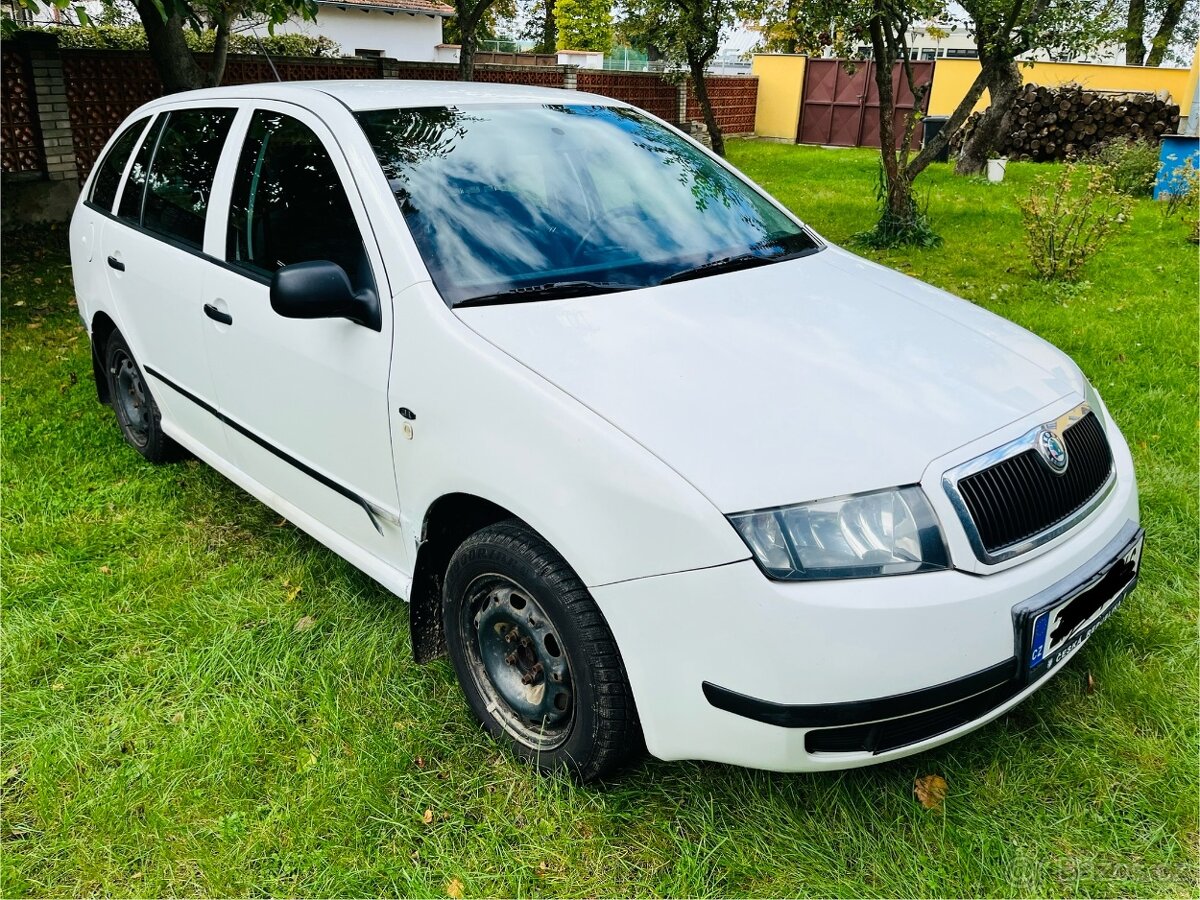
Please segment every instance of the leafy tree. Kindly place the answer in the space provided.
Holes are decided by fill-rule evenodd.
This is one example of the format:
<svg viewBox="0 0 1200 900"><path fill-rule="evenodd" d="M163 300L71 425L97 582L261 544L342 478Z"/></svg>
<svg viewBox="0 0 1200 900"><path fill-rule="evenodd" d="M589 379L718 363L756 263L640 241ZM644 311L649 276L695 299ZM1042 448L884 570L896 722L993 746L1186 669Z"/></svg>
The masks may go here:
<svg viewBox="0 0 1200 900"><path fill-rule="evenodd" d="M710 135L714 152L724 156L724 139L715 115L704 78L705 71L719 48L722 32L733 24L750 5L743 0L626 0L621 25L622 34L634 45L647 48L651 60L662 59L670 65L686 67Z"/></svg>
<svg viewBox="0 0 1200 900"><path fill-rule="evenodd" d="M501 20L511 19L515 13L515 0L451 0L457 14L446 23L446 41L453 43L457 39L460 49L458 68L458 76L461 81L473 81L475 57L480 41L493 38Z"/></svg>
<svg viewBox="0 0 1200 900"><path fill-rule="evenodd" d="M612 49L614 36L610 0L556 0L554 6L557 29L557 49L585 50L607 52Z"/></svg>
<svg viewBox="0 0 1200 900"><path fill-rule="evenodd" d="M988 154L1009 127L1010 115L1023 84L1017 61L1020 56L1033 50L1043 50L1055 55L1073 56L1093 48L1113 33L1112 8L1106 0L958 0L968 19L966 24L976 43L983 77L990 96L990 104L979 123L961 148L956 167L957 174L977 174L983 171Z"/></svg>
<svg viewBox="0 0 1200 900"><path fill-rule="evenodd" d="M528 0L523 6L524 24L521 33L521 37L535 41L533 52L543 54L553 53L557 47L557 20L554 0Z"/></svg>
<svg viewBox="0 0 1200 900"><path fill-rule="evenodd" d="M232 23L238 19L253 18L265 19L269 30L296 14L312 20L317 12L316 0L136 0L134 5L146 35L147 47L167 93L219 85L222 79L230 42ZM201 65L188 45L185 28L199 34L210 29L214 34L208 69ZM23 7L36 11L43 7L62 9L73 8L85 25L90 21L86 10L69 0L17 0ZM115 0L104 0L106 7L115 5Z"/></svg>
<svg viewBox="0 0 1200 900"><path fill-rule="evenodd" d="M1166 60L1187 63L1172 51L1172 45L1183 44L1190 50L1195 45L1200 17L1200 10L1193 0L1129 0L1123 32L1127 65L1159 66ZM1149 48L1146 43L1146 36L1150 36Z"/></svg>

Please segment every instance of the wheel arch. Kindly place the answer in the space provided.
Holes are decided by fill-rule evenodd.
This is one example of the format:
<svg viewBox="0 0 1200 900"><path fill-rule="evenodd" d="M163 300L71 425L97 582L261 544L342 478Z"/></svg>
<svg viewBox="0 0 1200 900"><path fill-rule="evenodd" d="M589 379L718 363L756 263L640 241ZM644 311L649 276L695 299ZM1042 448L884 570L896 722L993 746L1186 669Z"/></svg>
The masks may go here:
<svg viewBox="0 0 1200 900"><path fill-rule="evenodd" d="M105 312L99 311L93 317L90 324L90 334L93 371L98 401L106 405L111 405L111 396L104 358L105 348L111 335L118 330L116 323Z"/></svg>
<svg viewBox="0 0 1200 900"><path fill-rule="evenodd" d="M441 595L444 576L454 551L473 533L496 522L518 517L500 505L474 494L455 492L440 496L430 504L424 515L410 593L410 629L413 654L417 662L425 663L445 654L446 646L441 611Z"/></svg>

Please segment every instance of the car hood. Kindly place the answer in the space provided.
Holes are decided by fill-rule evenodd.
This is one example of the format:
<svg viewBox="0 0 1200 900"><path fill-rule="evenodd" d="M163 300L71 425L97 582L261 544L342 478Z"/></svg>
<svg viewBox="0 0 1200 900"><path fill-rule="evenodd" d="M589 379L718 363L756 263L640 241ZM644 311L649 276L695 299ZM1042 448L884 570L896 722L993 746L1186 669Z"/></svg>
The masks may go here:
<svg viewBox="0 0 1200 900"><path fill-rule="evenodd" d="M462 321L479 335L602 416L677 471L725 513L766 507L918 482L929 462L1086 387L1080 372L1064 354L1028 332L963 300L830 246L809 257L670 285L594 297L474 308L457 311Z"/></svg>

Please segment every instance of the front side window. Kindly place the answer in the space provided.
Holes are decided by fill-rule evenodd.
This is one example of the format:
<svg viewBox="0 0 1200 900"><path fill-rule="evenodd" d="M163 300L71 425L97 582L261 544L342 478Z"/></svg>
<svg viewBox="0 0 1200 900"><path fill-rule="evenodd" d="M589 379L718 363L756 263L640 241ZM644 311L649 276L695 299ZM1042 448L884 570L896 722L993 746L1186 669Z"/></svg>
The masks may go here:
<svg viewBox="0 0 1200 900"><path fill-rule="evenodd" d="M815 251L815 239L756 190L680 136L631 109L584 105L499 104L486 106L392 109L361 112L357 114L436 286L449 304L514 301L652 286L668 280L712 274L723 265L756 265Z"/></svg>
<svg viewBox="0 0 1200 900"><path fill-rule="evenodd" d="M269 276L284 265L317 260L333 261L345 270L356 290L372 286L369 262L350 202L331 158L318 136L299 120L280 113L260 109L253 117L238 163L231 199L226 252L227 261L260 275Z"/></svg>
<svg viewBox="0 0 1200 900"><path fill-rule="evenodd" d="M160 136L146 183L141 223L145 228L196 248L202 246L206 213L217 166L225 140L234 116L234 109L171 111Z"/></svg>
<svg viewBox="0 0 1200 900"><path fill-rule="evenodd" d="M122 174L139 137L145 128L149 117L144 117L129 126L117 139L97 170L90 199L92 203L106 210L111 210L119 187Z"/></svg>

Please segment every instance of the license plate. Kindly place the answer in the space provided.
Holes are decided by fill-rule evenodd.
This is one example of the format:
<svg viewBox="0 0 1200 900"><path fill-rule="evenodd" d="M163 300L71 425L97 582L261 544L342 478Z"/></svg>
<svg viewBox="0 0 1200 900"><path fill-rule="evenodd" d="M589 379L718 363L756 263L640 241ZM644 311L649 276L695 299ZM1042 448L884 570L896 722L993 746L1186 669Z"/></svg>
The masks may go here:
<svg viewBox="0 0 1200 900"><path fill-rule="evenodd" d="M1028 657L1029 670L1040 667L1051 668L1085 642L1099 625L1116 609L1136 580L1145 535L1139 535L1138 539L1092 581L1055 605L1037 614L1032 627L1032 636Z"/></svg>

